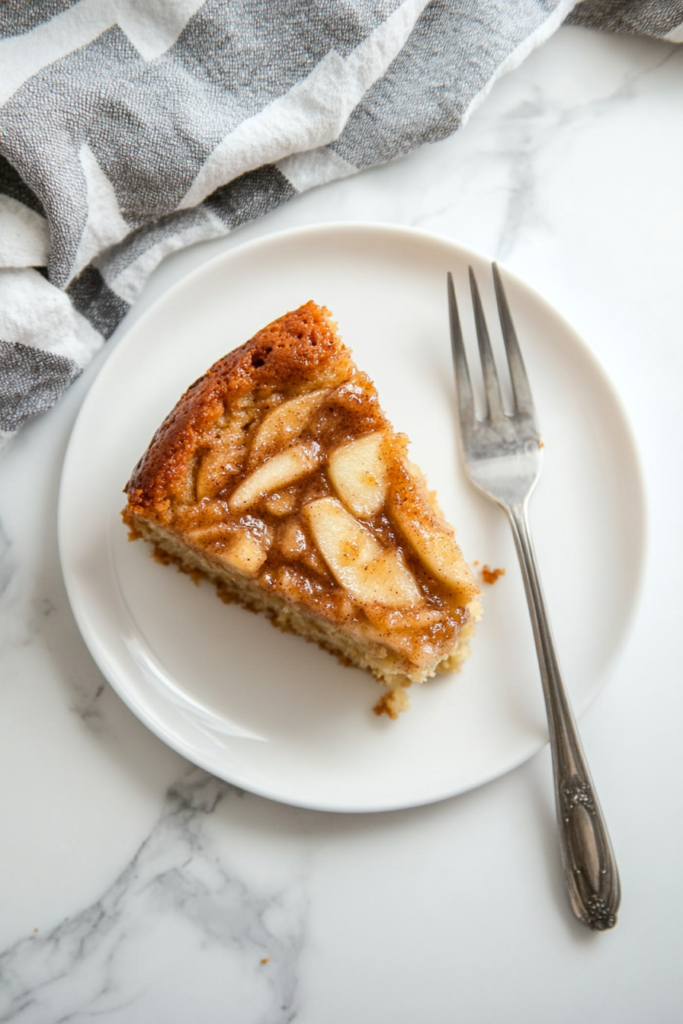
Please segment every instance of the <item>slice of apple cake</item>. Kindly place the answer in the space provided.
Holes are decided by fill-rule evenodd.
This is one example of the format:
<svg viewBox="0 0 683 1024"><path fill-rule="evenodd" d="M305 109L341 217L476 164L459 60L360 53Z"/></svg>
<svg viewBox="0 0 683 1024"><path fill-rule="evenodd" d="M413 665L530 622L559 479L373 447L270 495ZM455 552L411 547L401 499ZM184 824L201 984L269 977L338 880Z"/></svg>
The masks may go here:
<svg viewBox="0 0 683 1024"><path fill-rule="evenodd" d="M122 515L132 534L152 542L161 558L213 580L222 595L268 615L277 626L311 639L351 664L370 669L389 688L374 710L394 716L408 704L404 686L461 666L479 613L478 587L419 470L406 459L407 437L395 433L381 409L373 383L355 365L327 310L310 302L266 326L248 342L220 360L186 392L158 430L126 487L128 501Z"/></svg>

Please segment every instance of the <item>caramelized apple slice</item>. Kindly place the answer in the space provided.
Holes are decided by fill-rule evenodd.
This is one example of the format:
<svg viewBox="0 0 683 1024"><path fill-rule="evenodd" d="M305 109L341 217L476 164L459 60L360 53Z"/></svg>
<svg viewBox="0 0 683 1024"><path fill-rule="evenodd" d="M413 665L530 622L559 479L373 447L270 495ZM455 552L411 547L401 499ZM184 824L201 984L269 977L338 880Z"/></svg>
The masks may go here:
<svg viewBox="0 0 683 1024"><path fill-rule="evenodd" d="M264 500L264 507L274 515L282 517L288 516L296 509L298 502L298 495L290 490L286 490L273 492Z"/></svg>
<svg viewBox="0 0 683 1024"><path fill-rule="evenodd" d="M321 461L322 455L320 447L316 443L296 445L283 451L269 459L243 480L230 497L228 504L231 512L240 512L254 505L262 497L279 488L283 487L313 471Z"/></svg>
<svg viewBox="0 0 683 1024"><path fill-rule="evenodd" d="M329 457L329 478L345 506L355 515L365 518L374 516L382 509L386 495L388 478L387 467L382 457L382 445L384 437L383 432L377 432L361 438L334 450Z"/></svg>
<svg viewBox="0 0 683 1024"><path fill-rule="evenodd" d="M285 522L279 532L278 548L288 560L299 561L313 569L318 574L327 575L326 567L318 550L307 536L298 517L294 516Z"/></svg>
<svg viewBox="0 0 683 1024"><path fill-rule="evenodd" d="M266 536L258 537L246 530L240 530L234 534L226 551L220 553L219 558L223 561L250 577L255 577L266 560L268 551L268 541Z"/></svg>
<svg viewBox="0 0 683 1024"><path fill-rule="evenodd" d="M411 476L404 467L398 481L392 486L388 504L391 515L426 569L435 577L447 586L464 605L477 596L479 590L456 542L453 530L433 511L428 502L423 484Z"/></svg>
<svg viewBox="0 0 683 1024"><path fill-rule="evenodd" d="M320 405L328 394L328 390L319 390L305 393L278 406L265 417L258 429L253 441L249 459L250 465L254 465L267 456L283 449L301 434L312 414Z"/></svg>
<svg viewBox="0 0 683 1024"><path fill-rule="evenodd" d="M295 559L302 554L306 552L307 546L307 542L306 535L297 517L294 517L287 520L281 529L278 547L284 556L289 559Z"/></svg>
<svg viewBox="0 0 683 1024"><path fill-rule="evenodd" d="M369 620L382 631L410 631L418 629L424 629L444 620L444 613L437 609L432 609L425 607L413 607L405 609L391 609L384 606L366 606L365 612Z"/></svg>
<svg viewBox="0 0 683 1024"><path fill-rule="evenodd" d="M370 530L352 517L336 498L323 498L309 504L301 511L307 520L315 542L337 582L361 605L379 604L395 608L412 606L422 602L422 596L414 578L393 550L384 550Z"/></svg>
<svg viewBox="0 0 683 1024"><path fill-rule="evenodd" d="M202 459L197 472L196 481L196 500L200 501L207 497L212 498L226 486L232 476L239 472L243 462L244 454L234 447L217 447L206 454Z"/></svg>

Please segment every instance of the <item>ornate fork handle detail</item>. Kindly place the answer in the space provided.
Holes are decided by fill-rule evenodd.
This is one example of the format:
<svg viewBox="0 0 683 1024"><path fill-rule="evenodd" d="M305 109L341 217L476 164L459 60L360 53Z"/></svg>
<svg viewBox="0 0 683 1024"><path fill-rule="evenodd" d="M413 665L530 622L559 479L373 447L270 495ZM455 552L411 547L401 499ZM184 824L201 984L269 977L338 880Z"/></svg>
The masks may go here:
<svg viewBox="0 0 683 1024"><path fill-rule="evenodd" d="M611 842L593 786L559 668L528 524L527 505L526 501L520 504L508 505L501 503L510 520L519 557L534 633L547 712L554 775L556 804L562 857L572 908L577 917L594 930L605 930L615 926L620 899L620 881Z"/></svg>
<svg viewBox="0 0 683 1024"><path fill-rule="evenodd" d="M477 415L452 275L448 275L449 310L460 425L460 440L464 463L472 483L506 512L511 523L520 562L536 644L549 725L561 850L572 910L581 921L597 931L614 927L620 900L620 882L610 840L584 756L558 663L529 530L527 512L528 500L541 474L543 449L533 398L502 280L496 264L492 269L512 391L512 409L506 411L476 278L470 266L470 283L486 401L483 417Z"/></svg>

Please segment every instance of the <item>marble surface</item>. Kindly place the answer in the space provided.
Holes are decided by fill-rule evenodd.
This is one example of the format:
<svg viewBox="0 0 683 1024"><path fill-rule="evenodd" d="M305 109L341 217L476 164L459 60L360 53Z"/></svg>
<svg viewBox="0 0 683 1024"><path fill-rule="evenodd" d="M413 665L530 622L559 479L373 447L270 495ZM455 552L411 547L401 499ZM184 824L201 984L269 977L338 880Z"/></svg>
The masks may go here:
<svg viewBox="0 0 683 1024"><path fill-rule="evenodd" d="M207 1024L383 1024L641 1022L672 1024L683 1017L680 860L682 805L680 602L683 411L683 47L566 28L499 83L459 135L394 163L305 195L227 240L198 246L163 264L112 341L57 408L32 422L0 459L0 1021ZM188 271L223 250L281 228L334 220L370 220L415 225L499 257L541 292L579 329L611 376L629 411L642 453L650 515L648 564L640 608L631 636L603 692L581 720L583 737L616 847L625 893L618 928L594 935L571 919L559 869L548 749L509 775L462 797L415 810L368 816L332 815L292 809L238 791L186 763L139 724L102 678L78 633L64 590L56 546L56 506L63 453L81 402L104 359L144 310Z"/></svg>

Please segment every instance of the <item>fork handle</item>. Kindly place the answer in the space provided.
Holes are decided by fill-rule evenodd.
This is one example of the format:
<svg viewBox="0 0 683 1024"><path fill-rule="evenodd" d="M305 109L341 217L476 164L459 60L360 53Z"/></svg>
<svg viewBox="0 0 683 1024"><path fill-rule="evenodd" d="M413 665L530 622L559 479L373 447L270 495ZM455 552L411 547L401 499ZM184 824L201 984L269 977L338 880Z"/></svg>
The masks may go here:
<svg viewBox="0 0 683 1024"><path fill-rule="evenodd" d="M528 523L527 501L504 508L510 520L519 557L534 633L547 713L552 756L557 814L562 858L571 906L577 918L592 929L601 931L615 926L620 900L620 879L608 832L585 759L574 718L559 667Z"/></svg>

